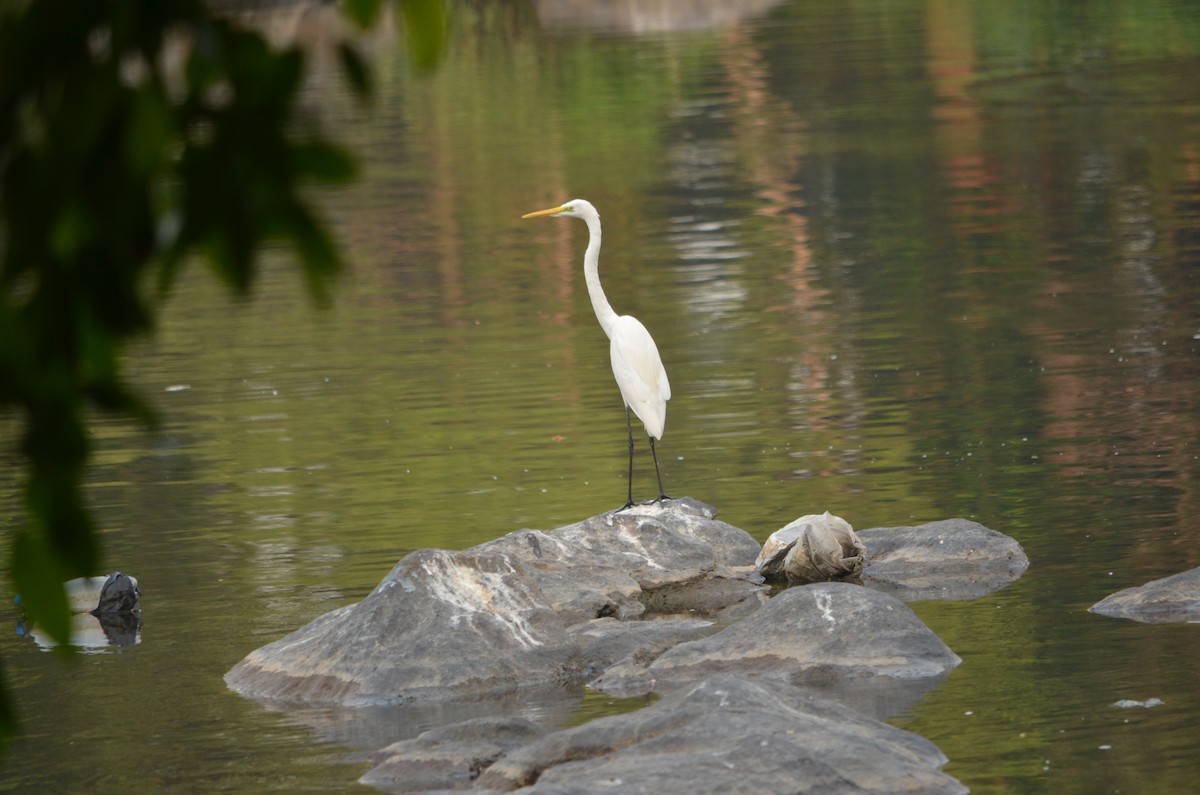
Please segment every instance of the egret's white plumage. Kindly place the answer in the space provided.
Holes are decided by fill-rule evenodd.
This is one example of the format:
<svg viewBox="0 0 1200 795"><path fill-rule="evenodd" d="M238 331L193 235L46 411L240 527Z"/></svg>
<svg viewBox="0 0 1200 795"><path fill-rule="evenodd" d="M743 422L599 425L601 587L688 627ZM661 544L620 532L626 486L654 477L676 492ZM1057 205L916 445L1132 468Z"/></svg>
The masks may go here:
<svg viewBox="0 0 1200 795"><path fill-rule="evenodd" d="M641 322L629 315L618 315L609 304L599 281L598 260L602 236L600 218L594 206L585 200L575 199L557 207L527 214L523 218L548 216L579 218L586 222L589 232L589 241L584 257L585 280L593 308L601 327L610 340L611 366L627 410L633 412L643 423L649 438L659 486L659 500L665 498L655 452L655 439L661 439L665 428L666 402L672 397L669 381L655 342ZM629 498L626 507L632 504L632 462L634 445L630 426Z"/></svg>
<svg viewBox="0 0 1200 795"><path fill-rule="evenodd" d="M627 315L618 317L610 336L610 353L612 369L625 403L643 423L648 435L661 440L664 431L666 416L666 403L671 397L669 382L654 341L640 321Z"/></svg>

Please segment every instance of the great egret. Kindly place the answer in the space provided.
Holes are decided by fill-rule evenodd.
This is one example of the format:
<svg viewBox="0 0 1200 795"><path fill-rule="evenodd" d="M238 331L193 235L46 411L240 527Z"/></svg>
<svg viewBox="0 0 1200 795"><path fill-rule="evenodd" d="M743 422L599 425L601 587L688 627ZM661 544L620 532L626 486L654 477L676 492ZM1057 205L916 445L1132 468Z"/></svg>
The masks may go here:
<svg viewBox="0 0 1200 795"><path fill-rule="evenodd" d="M586 285L593 308L602 329L610 340L610 354L612 370L625 404L629 442L628 500L621 510L633 506L632 486L634 443L630 413L631 409L643 423L649 439L659 490L655 503L667 499L657 461L655 442L663 437L666 415L666 403L671 397L670 385L655 342L643 324L632 316L617 314L610 305L601 286L598 274L598 261L602 234L599 214L593 205L586 200L576 199L559 206L523 215L525 219L545 216L583 219L589 229L589 241L584 256L584 272Z"/></svg>

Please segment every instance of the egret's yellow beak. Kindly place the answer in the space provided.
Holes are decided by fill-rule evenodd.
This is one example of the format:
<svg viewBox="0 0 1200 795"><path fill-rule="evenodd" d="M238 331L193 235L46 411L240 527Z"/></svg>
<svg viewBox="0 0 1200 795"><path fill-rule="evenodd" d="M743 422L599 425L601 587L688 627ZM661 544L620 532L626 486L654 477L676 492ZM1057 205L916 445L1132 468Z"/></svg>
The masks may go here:
<svg viewBox="0 0 1200 795"><path fill-rule="evenodd" d="M523 219L554 215L563 212L569 208L563 206L559 206L539 211L528 213L522 216Z"/></svg>

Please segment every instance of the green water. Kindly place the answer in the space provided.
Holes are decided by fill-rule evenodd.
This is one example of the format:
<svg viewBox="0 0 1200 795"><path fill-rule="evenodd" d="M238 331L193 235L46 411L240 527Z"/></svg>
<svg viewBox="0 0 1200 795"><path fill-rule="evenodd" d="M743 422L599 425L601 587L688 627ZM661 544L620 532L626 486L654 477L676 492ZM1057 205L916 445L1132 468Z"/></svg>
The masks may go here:
<svg viewBox="0 0 1200 795"><path fill-rule="evenodd" d="M141 644L87 653L67 665L10 631L0 647L25 730L0 766L0 790L77 792L137 783L140 792L345 792L368 765L362 754L422 728L391 714L269 710L228 693L220 677L245 654L331 609L363 598L404 553L425 546L463 548L523 527L553 528L622 504L625 492L624 415L580 272L586 230L578 221L520 220L521 214L580 196L598 205L606 226L600 273L615 309L639 316L656 338L675 390L659 452L668 492L707 501L760 540L798 515L831 509L860 529L965 516L1018 538L1033 561L1021 582L984 600L914 606L965 662L895 724L929 737L951 760L945 769L976 793L1192 792L1200 770L1200 628L1146 626L1089 615L1085 608L1112 591L1200 565L1200 10L1186 0L1100 3L814 1L773 4L724 25L636 32L510 3L456 3L446 57L434 74L414 74L389 35L371 40L380 75L374 108L357 107L324 72L310 86L311 107L363 158L363 180L326 201L352 265L330 309L315 310L283 255L269 257L253 302L234 305L204 271L193 271L173 293L155 336L128 352L127 372L165 421L160 435L99 416L88 493L102 527L108 567L137 575L145 596ZM589 693L512 707L556 727L629 707ZM7 422L0 468L0 534L19 524L19 473ZM637 460L635 495L655 494L648 453ZM1119 710L1115 700L1163 699L1156 709Z"/></svg>

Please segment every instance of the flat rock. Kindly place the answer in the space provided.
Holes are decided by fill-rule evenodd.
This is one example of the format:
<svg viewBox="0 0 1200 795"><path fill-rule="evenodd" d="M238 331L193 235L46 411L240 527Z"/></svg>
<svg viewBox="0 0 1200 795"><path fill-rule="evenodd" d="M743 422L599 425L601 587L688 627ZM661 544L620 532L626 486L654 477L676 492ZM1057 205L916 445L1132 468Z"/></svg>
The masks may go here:
<svg viewBox="0 0 1200 795"><path fill-rule="evenodd" d="M506 753L543 737L547 733L533 721L517 718L482 718L430 730L413 739L393 743L378 754L383 760L359 779L361 783L396 793L418 793L436 789L466 789L488 767Z"/></svg>
<svg viewBox="0 0 1200 795"><path fill-rule="evenodd" d="M590 672L593 677L623 660L636 664L649 662L676 645L711 634L718 629L713 621L701 619L667 619L628 621L618 621L612 618L599 618L570 627L567 631L578 639L591 666Z"/></svg>
<svg viewBox="0 0 1200 795"><path fill-rule="evenodd" d="M1122 590L1112 594L1090 607L1089 612L1147 623L1200 622L1200 567L1149 582L1139 586Z"/></svg>
<svg viewBox="0 0 1200 795"><path fill-rule="evenodd" d="M523 530L463 551L423 549L404 557L365 600L328 613L281 639L252 652L224 676L230 688L249 697L296 703L354 706L436 701L582 681L596 667L586 652L593 644L567 631L573 625L599 617L634 618L643 614L648 594L694 590L705 595L707 610L721 607L720 593L732 604L758 588L739 572L753 563L759 546L747 533L715 519L713 508L688 498L599 516L552 531ZM731 582L704 588L701 584L714 580Z"/></svg>
<svg viewBox="0 0 1200 795"><path fill-rule="evenodd" d="M889 593L906 602L936 599L960 600L980 597L1000 589L1020 578L1029 565L1028 557L1015 539L966 519L954 518L920 525L876 528L861 531L858 535L865 547L867 561L861 580L864 585Z"/></svg>
<svg viewBox="0 0 1200 795"><path fill-rule="evenodd" d="M622 698L653 691L665 692L717 673L734 673L787 682L823 691L870 714L888 714L920 694L962 661L903 602L885 593L849 583L830 582L795 587L782 592L750 616L708 637L676 645L644 666L629 661L613 666L589 685L593 688Z"/></svg>
<svg viewBox="0 0 1200 795"><path fill-rule="evenodd" d="M727 569L720 577L704 576L692 580L664 585L660 587L643 590L641 600L647 611L657 614L727 614L735 611L742 614L749 613L767 601L767 592L761 585L763 579L751 566Z"/></svg>
<svg viewBox="0 0 1200 795"><path fill-rule="evenodd" d="M471 781L464 781L461 765L449 771L439 791L514 792L526 795L584 795L600 792L619 792L628 795L698 795L739 792L835 795L873 793L926 793L930 795L958 795L968 790L941 770L947 759L936 747L923 738L856 713L847 707L778 681L716 675L690 685L637 712L597 719L581 726L552 733L500 754ZM385 764L395 771L429 757L429 744L420 738L414 747L400 746ZM406 783L395 789L370 771L362 780L392 792L418 792ZM422 783L437 783L437 776L424 776Z"/></svg>

